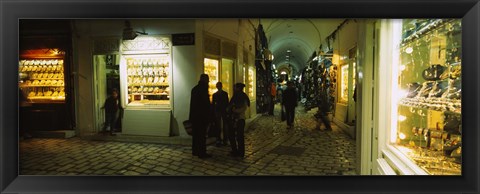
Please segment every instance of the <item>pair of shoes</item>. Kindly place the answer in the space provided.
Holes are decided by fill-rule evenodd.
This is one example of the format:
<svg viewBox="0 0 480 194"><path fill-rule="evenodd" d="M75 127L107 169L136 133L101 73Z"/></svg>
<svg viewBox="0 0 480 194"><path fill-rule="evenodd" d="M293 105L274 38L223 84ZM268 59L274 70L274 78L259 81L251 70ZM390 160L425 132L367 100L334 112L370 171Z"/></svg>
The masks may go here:
<svg viewBox="0 0 480 194"><path fill-rule="evenodd" d="M208 154L204 153L206 154L199 155L198 157L202 159L206 158L210 158L213 156Z"/></svg>

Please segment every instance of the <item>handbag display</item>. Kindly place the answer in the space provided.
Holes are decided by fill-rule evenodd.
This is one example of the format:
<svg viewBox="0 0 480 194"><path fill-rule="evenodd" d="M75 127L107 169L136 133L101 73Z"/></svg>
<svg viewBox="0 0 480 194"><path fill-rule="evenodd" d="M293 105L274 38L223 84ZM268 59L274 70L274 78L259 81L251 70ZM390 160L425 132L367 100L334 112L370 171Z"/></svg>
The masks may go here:
<svg viewBox="0 0 480 194"><path fill-rule="evenodd" d="M428 81L423 83L421 88L419 92L418 93L417 97L426 97L424 98L428 97L429 94L433 87L434 82L430 81Z"/></svg>
<svg viewBox="0 0 480 194"><path fill-rule="evenodd" d="M455 99L461 99L461 79L455 79L457 80L452 80L449 82L449 86L447 91L442 95L442 98Z"/></svg>
<svg viewBox="0 0 480 194"><path fill-rule="evenodd" d="M434 82L432 89L429 94L428 96L431 97L441 97L444 92L448 89L448 81L444 80L445 81L440 81Z"/></svg>
<svg viewBox="0 0 480 194"><path fill-rule="evenodd" d="M409 83L407 84L408 90L407 98L412 98L418 95L418 93L422 87L422 85L421 84L417 82L412 82L414 83Z"/></svg>
<svg viewBox="0 0 480 194"><path fill-rule="evenodd" d="M433 65L432 65L428 68L423 71L422 76L425 80L429 81L433 81L440 80L441 77L445 77L441 75L444 73L446 73L445 70L447 69L446 67L439 64L435 64Z"/></svg>

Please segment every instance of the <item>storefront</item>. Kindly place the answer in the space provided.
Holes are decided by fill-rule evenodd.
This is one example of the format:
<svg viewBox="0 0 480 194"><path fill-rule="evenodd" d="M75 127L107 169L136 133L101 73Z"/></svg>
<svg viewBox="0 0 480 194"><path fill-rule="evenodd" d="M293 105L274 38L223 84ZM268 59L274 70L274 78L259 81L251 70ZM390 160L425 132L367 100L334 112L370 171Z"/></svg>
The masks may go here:
<svg viewBox="0 0 480 194"><path fill-rule="evenodd" d="M21 20L20 27L19 73L20 117L20 130L25 130L34 135L40 131L61 131L66 138L74 135L74 126L75 126L73 98L73 86L71 80L71 55L70 22L67 20Z"/></svg>
<svg viewBox="0 0 480 194"><path fill-rule="evenodd" d="M210 79L209 86L209 94L211 99L212 96L217 90L216 86L217 82L222 82L223 90L227 92L230 99L233 95L233 89L234 83L236 62L237 56L236 45L234 42L223 39L210 34L206 34L204 38L205 45L204 62L204 73L208 75Z"/></svg>
<svg viewBox="0 0 480 194"><path fill-rule="evenodd" d="M215 84L219 81L223 82L223 89L228 92L230 97L233 95L233 84L244 79L248 82L245 92L251 96L254 92L256 73L253 68L253 51L246 48L252 48L253 40L247 36L251 30L245 22L240 26L227 20L196 20L188 19L166 20L149 20L133 19L128 21L122 20L73 20L72 26L73 32L74 63L73 72L76 98L75 99L76 111L83 113L77 115L78 124L77 128L81 135L89 135L96 134L104 128L105 116L102 106L113 88L119 89L121 105L124 110L122 116L116 126L116 131L123 135L158 136L172 136L189 137L184 128L183 121L188 120L190 96L191 89L197 84L200 74L205 73L210 75L209 91L211 95L216 91ZM223 29L237 27L241 30L240 34L227 32ZM243 51L247 60L240 61ZM253 107L255 105L255 98L251 98ZM241 46L237 44L237 40L243 42ZM257 111L254 107L251 111Z"/></svg>
<svg viewBox="0 0 480 194"><path fill-rule="evenodd" d="M374 94L378 100L374 106L374 113L379 116L374 122L376 133L378 137L378 149L373 151L373 174L426 175L461 175L462 169L462 139L461 90L462 28L460 19L405 19L403 20L383 20L378 23L380 31L380 41L379 72L376 76L376 87L380 89Z"/></svg>
<svg viewBox="0 0 480 194"><path fill-rule="evenodd" d="M137 37L133 40L123 40L121 47L120 74L120 90L121 104L124 108L123 121L123 134L134 135L169 136L170 132L171 116L173 108L172 102L173 96L171 92L173 87L171 74L172 76L171 38L168 36L141 36Z"/></svg>

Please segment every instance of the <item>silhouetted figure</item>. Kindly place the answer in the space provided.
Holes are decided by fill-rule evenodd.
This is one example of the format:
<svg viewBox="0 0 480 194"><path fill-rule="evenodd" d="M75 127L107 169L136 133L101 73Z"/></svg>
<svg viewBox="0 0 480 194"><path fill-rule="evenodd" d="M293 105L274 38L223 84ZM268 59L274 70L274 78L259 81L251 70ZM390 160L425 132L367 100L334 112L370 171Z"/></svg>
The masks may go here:
<svg viewBox="0 0 480 194"><path fill-rule="evenodd" d="M226 145L227 145L228 139L228 128L226 110L229 102L228 93L221 89L223 87L221 82L217 82L216 86L218 90L217 92L213 94L213 99L212 101L215 118L215 126L217 142L216 141L217 146ZM223 138L222 136L223 133Z"/></svg>
<svg viewBox="0 0 480 194"><path fill-rule="evenodd" d="M247 109L250 105L250 100L247 95L243 92L243 88L246 86L242 83L235 83L234 94L229 104L228 111L231 115L232 126L230 132L230 142L232 151L231 152L231 156L241 157L243 158L245 154L244 133L245 121L246 117L245 113Z"/></svg>
<svg viewBox="0 0 480 194"><path fill-rule="evenodd" d="M208 88L209 78L207 74L201 74L200 79L198 83L191 91L190 109L189 118L192 124L192 155L197 156L200 158L205 158L212 156L206 153L206 130L211 118L211 104L209 99Z"/></svg>
<svg viewBox="0 0 480 194"><path fill-rule="evenodd" d="M295 109L298 104L297 97L297 92L293 82L288 80L287 84L287 88L283 93L282 100L282 104L285 108L286 119L288 127L288 128L292 128L293 126L295 114Z"/></svg>
<svg viewBox="0 0 480 194"><path fill-rule="evenodd" d="M276 98L275 100L277 94L276 87L275 83L272 82L270 88L270 94L271 102L269 108L269 115L274 115L274 107L276 102Z"/></svg>
<svg viewBox="0 0 480 194"><path fill-rule="evenodd" d="M106 100L102 109L105 109L105 117L106 119L102 132L107 133L107 127L110 127L110 135L114 136L115 127L118 119L120 116L120 108L121 110L120 102L118 96L118 90L114 88L113 90L112 88L111 94Z"/></svg>

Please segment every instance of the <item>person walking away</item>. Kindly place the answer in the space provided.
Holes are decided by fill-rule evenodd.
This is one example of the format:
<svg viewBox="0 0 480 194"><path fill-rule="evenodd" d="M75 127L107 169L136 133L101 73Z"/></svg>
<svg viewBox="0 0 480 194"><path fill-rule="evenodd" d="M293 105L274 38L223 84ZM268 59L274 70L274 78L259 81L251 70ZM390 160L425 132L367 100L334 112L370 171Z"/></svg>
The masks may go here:
<svg viewBox="0 0 480 194"><path fill-rule="evenodd" d="M288 128L292 128L293 126L295 114L295 109L298 104L297 99L297 92L292 81L288 81L287 84L287 88L283 93L282 101L283 99L282 105L285 107L286 119L288 127Z"/></svg>
<svg viewBox="0 0 480 194"><path fill-rule="evenodd" d="M245 88L245 84L241 83L235 83L234 94L229 104L229 110L231 110L232 116L232 127L230 131L230 142L232 151L231 152L231 156L239 157L243 158L245 154L244 133L245 121L245 113L247 109L250 105L250 100L247 95L243 91L244 86Z"/></svg>
<svg viewBox="0 0 480 194"><path fill-rule="evenodd" d="M218 90L217 92L213 94L212 104L213 106L214 114L215 118L216 134L216 145L219 146L223 145L227 145L228 137L228 128L226 110L229 102L228 93L223 90L222 91L223 84L222 86L222 82L217 82L216 86ZM223 139L222 137L223 134Z"/></svg>
<svg viewBox="0 0 480 194"><path fill-rule="evenodd" d="M325 130L331 131L332 129L330 122L327 116L330 108L330 104L328 101L328 97L326 93L327 92L321 92L319 96L319 100L318 105L319 109L318 110L319 115L318 116L326 128Z"/></svg>
<svg viewBox="0 0 480 194"><path fill-rule="evenodd" d="M206 153L206 131L211 118L210 109L211 111L211 105L208 92L208 88L209 78L207 74L201 74L200 79L198 83L191 91L190 110L189 115L189 119L192 124L192 155L197 156L200 158L207 158L212 156Z"/></svg>
<svg viewBox="0 0 480 194"><path fill-rule="evenodd" d="M112 88L111 94L106 100L102 109L105 109L105 114L106 120L102 131L105 135L107 132L106 128L109 127L110 129L110 135L112 136L116 135L114 133L117 121L120 115L120 108L121 110L120 102L118 96L118 90L114 88L113 90Z"/></svg>
<svg viewBox="0 0 480 194"><path fill-rule="evenodd" d="M269 113L270 115L274 115L274 108L276 100L275 98L276 96L276 87L275 83L272 82L270 89L270 95L271 93L270 99L271 97L271 103L269 109Z"/></svg>

